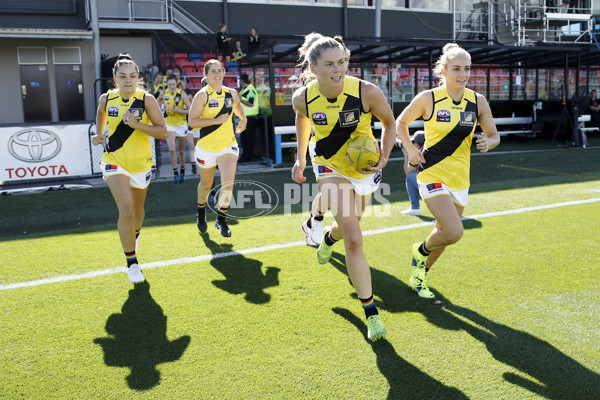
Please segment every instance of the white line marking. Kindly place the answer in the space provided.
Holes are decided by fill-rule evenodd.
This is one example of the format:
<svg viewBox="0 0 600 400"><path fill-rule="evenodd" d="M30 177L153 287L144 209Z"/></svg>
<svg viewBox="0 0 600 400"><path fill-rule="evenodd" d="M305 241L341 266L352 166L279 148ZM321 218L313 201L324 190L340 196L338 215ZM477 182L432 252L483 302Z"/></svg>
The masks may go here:
<svg viewBox="0 0 600 400"><path fill-rule="evenodd" d="M305 241L292 242L258 247L235 251L213 254L160 261L144 264L143 269L147 269L175 265L184 264L234 256L270 251L293 247L306 246ZM48 284L97 277L125 272L125 267L118 267L109 269L89 272L81 274L61 276L51 278L0 285L0 291L5 290L33 287ZM491 217L515 214L554 208L598 202L600 198L591 198L593 199L579 200L510 210L473 215L461 218L464 220L487 218ZM391 227L363 232L363 236L373 235L431 226L435 223L431 221L414 224Z"/></svg>

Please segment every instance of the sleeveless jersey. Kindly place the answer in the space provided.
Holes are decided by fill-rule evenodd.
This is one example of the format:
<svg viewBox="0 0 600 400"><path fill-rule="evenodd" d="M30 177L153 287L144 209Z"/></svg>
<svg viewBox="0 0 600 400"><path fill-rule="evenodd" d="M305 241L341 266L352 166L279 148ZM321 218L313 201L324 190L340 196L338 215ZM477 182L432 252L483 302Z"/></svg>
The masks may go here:
<svg viewBox="0 0 600 400"><path fill-rule="evenodd" d="M202 111L201 118L212 119L226 113L229 117L227 121L220 125L212 125L204 127L200 129L200 137L197 146L206 151L217 152L233 145L237 145L232 122L233 100L229 87L223 86L221 92L217 92L209 86L206 87L207 97L207 101Z"/></svg>
<svg viewBox="0 0 600 400"><path fill-rule="evenodd" d="M105 164L117 165L134 174L149 170L154 165L153 160L149 135L139 130L135 130L124 123L122 119L128 109L136 109L141 118L142 123L150 124L150 120L145 110L144 97L147 93L139 87L127 102L121 97L118 89L114 89L108 92L105 111L107 115L108 129L108 144L103 155L102 160Z"/></svg>
<svg viewBox="0 0 600 400"><path fill-rule="evenodd" d="M346 76L344 80L343 92L335 99L328 99L319 92L317 80L309 83L306 90L306 106L307 114L316 130L311 140L315 145L315 152L314 163L330 167L347 177L357 179L364 179L367 175L357 172L349 163L346 157L346 153L349 140L358 136L367 136L374 137L371 128L371 113L363 110L360 85L362 81L358 78Z"/></svg>
<svg viewBox="0 0 600 400"><path fill-rule="evenodd" d="M185 106L182 97L181 89L177 89L175 93L171 92L168 88L165 88L164 93L164 97L165 111L164 115L166 124L170 126L180 126L186 123L186 114L176 113L172 111L175 105L180 109L183 110ZM169 112L167 113L167 109Z"/></svg>
<svg viewBox="0 0 600 400"><path fill-rule="evenodd" d="M469 175L472 138L478 121L478 110L476 92L466 88L461 102L455 103L442 86L431 91L434 105L432 116L424 122L425 136L425 148L423 152L426 162L421 165L421 170L418 175L418 180L423 183L443 183L453 190L458 191L468 189L470 185L470 179Z"/></svg>

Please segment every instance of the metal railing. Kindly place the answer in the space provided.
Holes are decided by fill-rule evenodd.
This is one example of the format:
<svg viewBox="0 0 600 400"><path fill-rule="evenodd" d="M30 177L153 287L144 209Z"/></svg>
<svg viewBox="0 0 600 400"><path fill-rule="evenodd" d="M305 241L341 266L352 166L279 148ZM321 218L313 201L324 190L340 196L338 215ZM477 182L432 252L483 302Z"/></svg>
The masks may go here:
<svg viewBox="0 0 600 400"><path fill-rule="evenodd" d="M213 33L208 27L189 13L182 7L171 0L102 0L97 2L98 6L98 18L100 22L129 22L133 23L137 22L167 24L172 24L185 33ZM90 22L89 9L90 5L88 0L86 4L86 13Z"/></svg>

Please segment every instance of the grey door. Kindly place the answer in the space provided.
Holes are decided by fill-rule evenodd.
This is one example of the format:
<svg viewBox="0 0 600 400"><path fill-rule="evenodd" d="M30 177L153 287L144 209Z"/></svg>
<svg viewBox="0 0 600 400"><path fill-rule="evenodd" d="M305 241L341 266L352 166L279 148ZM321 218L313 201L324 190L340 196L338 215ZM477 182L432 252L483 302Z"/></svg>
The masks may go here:
<svg viewBox="0 0 600 400"><path fill-rule="evenodd" d="M79 121L84 120L84 103L81 65L55 65L55 70L56 84L58 107L59 121Z"/></svg>
<svg viewBox="0 0 600 400"><path fill-rule="evenodd" d="M20 65L21 77L21 91L25 122L48 122L52 120L51 116L50 95L47 65Z"/></svg>

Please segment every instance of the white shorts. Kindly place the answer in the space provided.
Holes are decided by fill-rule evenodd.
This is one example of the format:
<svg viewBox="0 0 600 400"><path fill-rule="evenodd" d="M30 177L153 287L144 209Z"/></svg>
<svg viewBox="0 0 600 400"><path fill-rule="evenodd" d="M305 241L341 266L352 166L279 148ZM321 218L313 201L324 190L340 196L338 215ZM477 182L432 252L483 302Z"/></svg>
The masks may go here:
<svg viewBox="0 0 600 400"><path fill-rule="evenodd" d="M200 137L200 131L199 129L195 129L193 130L188 130L187 133L192 135L194 138L199 139Z"/></svg>
<svg viewBox="0 0 600 400"><path fill-rule="evenodd" d="M236 145L232 145L220 151L216 152L206 151L202 149L198 146L196 146L195 151L195 161L199 168L211 168L216 166L218 158L226 154L235 154L237 158L239 155L239 147Z"/></svg>
<svg viewBox="0 0 600 400"><path fill-rule="evenodd" d="M187 132L188 132L187 128L187 124L182 124L184 125L174 126L167 125L167 131L171 131L176 133L176 137L183 137L187 136Z"/></svg>
<svg viewBox="0 0 600 400"><path fill-rule="evenodd" d="M469 189L462 190L458 191L453 191L444 184L442 183L422 183L417 180L420 195L424 200L430 198L440 195L450 195L455 203L461 206L465 207L468 202L468 193Z"/></svg>
<svg viewBox="0 0 600 400"><path fill-rule="evenodd" d="M117 165L101 163L101 167L103 172L103 179L106 181L108 177L119 174L128 176L130 180L130 186L134 188L143 189L147 188L151 180L152 174L150 169L146 171L135 174L131 174L130 172L123 168Z"/></svg>

